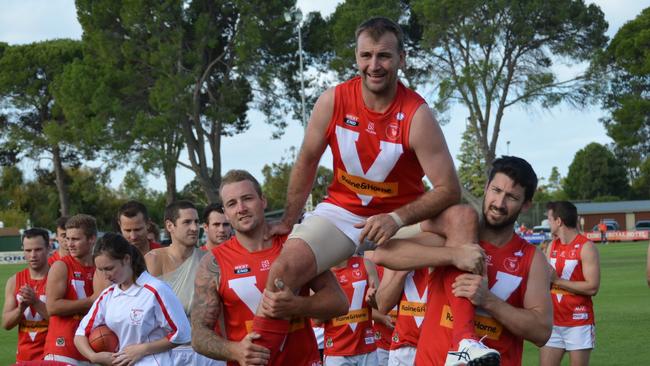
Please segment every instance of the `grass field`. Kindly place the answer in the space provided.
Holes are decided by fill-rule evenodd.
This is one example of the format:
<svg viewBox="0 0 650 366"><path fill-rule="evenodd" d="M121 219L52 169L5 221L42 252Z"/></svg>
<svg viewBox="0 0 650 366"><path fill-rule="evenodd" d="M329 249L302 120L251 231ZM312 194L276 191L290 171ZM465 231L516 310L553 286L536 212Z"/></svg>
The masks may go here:
<svg viewBox="0 0 650 366"><path fill-rule="evenodd" d="M592 354L591 365L597 366L626 365L641 365L648 364L647 358L650 353L644 344L650 328L650 291L646 283L645 270L647 242L614 244L599 247L601 258L601 287L595 301L597 347ZM0 366L13 363L16 347L16 329L10 331L0 330ZM524 351L524 365L538 365L538 350L533 344L526 343ZM25 265L0 265L0 282L3 286L9 276L21 269ZM567 355L562 365L569 365ZM4 286L0 297L4 303Z"/></svg>

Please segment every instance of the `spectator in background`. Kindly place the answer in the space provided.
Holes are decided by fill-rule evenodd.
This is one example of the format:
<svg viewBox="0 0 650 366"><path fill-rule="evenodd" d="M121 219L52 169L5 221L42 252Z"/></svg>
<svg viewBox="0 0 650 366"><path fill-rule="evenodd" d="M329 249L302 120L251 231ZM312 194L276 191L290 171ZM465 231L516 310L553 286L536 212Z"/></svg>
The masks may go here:
<svg viewBox="0 0 650 366"><path fill-rule="evenodd" d="M232 231L230 223L224 214L223 208L221 203L212 203L204 209L202 217L203 223L203 227L206 233L207 241L200 249L210 251L231 237Z"/></svg>
<svg viewBox="0 0 650 366"><path fill-rule="evenodd" d="M602 244L606 244L607 242L607 238L606 234L607 230L607 226L602 219L598 225L598 229L600 233L601 238L601 242Z"/></svg>
<svg viewBox="0 0 650 366"><path fill-rule="evenodd" d="M150 219L147 225L147 237L150 242L152 242L159 243L160 239L160 231L159 227L152 221Z"/></svg>
<svg viewBox="0 0 650 366"><path fill-rule="evenodd" d="M128 201L119 208L117 216L117 224L123 237L131 244L138 248L144 256L150 251L162 247L157 242L149 240L147 227L150 222L147 209L143 204L137 201Z"/></svg>
<svg viewBox="0 0 650 366"><path fill-rule="evenodd" d="M58 248L48 259L48 265L50 266L56 261L67 255L68 255L68 251L66 239L66 230L65 226L69 218L68 216L61 216L56 221L56 240L58 243Z"/></svg>

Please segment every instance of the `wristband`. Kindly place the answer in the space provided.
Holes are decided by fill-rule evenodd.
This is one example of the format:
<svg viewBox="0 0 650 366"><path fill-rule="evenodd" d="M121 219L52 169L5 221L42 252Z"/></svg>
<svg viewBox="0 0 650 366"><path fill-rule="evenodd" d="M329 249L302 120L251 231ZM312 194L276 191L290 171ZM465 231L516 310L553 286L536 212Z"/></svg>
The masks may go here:
<svg viewBox="0 0 650 366"><path fill-rule="evenodd" d="M393 219L400 228L404 226L404 223L397 213L393 212L390 212L388 215L393 218Z"/></svg>

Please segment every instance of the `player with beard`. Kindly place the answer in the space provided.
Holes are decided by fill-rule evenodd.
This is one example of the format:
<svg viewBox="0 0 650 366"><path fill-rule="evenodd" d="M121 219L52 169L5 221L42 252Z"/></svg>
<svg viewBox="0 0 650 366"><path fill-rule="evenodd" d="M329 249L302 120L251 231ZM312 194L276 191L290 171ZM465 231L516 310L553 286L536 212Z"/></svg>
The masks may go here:
<svg viewBox="0 0 650 366"><path fill-rule="evenodd" d="M269 227L264 218L266 200L256 179L246 171L234 170L227 173L222 179L220 192L225 214L235 230L235 235L206 254L200 264L195 284L195 294L192 315L192 338L195 349L204 355L214 359L227 360L229 365L289 365L312 366L320 365L320 357L313 332L308 317L326 319L345 314L348 309L347 300L332 273L328 271L311 280L308 285L315 293L309 297L309 287L302 288L299 296L295 296L288 287L281 286L283 290L279 292L263 292L270 267L282 249L287 236L264 239ZM271 351L252 342L260 336L251 330L252 322L258 304L267 316L290 319L291 329L287 336L282 350L278 352L276 362L270 362ZM222 316L223 320L222 333L216 330Z"/></svg>
<svg viewBox="0 0 650 366"><path fill-rule="evenodd" d="M549 289L550 283L548 266L543 253L514 233L514 224L519 214L530 207L537 184L537 178L531 166L524 160L518 157L504 156L494 161L485 189L479 234L480 244L487 256L487 272L485 276L470 274L459 275L454 284L454 294L471 300L477 307L475 322L478 333L485 336L484 342L487 346L497 349L501 355L501 364L506 366L521 365L524 338L541 347L549 340L552 324L552 306ZM444 293L442 279L447 267L439 267L434 270L429 282L429 297L416 355L416 365L474 365L464 350L448 355L448 351L451 347L451 331L454 318ZM432 260L437 248L403 240L393 240L388 245L379 247L371 257L376 263L395 269L414 269L413 263L437 266ZM426 341L436 338L437 342Z"/></svg>

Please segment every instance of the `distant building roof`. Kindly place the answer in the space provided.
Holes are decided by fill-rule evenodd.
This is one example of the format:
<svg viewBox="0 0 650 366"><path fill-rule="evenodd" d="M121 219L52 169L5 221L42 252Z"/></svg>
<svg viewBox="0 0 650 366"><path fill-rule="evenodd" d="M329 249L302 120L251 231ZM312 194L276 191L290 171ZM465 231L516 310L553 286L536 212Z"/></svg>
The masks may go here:
<svg viewBox="0 0 650 366"><path fill-rule="evenodd" d="M613 213L621 213L644 212L650 212L650 200L638 200L634 201L627 201L605 202L575 203L575 205L579 214L590 214Z"/></svg>

